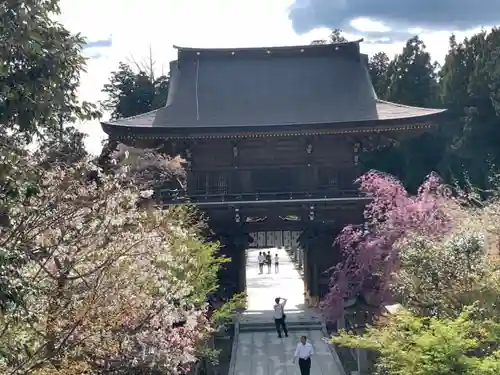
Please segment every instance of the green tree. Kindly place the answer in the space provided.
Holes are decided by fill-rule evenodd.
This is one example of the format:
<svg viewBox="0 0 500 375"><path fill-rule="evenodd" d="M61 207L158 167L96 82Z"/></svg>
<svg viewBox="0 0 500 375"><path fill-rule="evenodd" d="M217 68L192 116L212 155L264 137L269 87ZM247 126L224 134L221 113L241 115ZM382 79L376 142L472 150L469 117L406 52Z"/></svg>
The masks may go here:
<svg viewBox="0 0 500 375"><path fill-rule="evenodd" d="M438 103L437 63L433 63L430 55L425 49L425 44L416 36L408 40L401 53L395 56L393 60L388 63L387 58L383 53L376 54L370 61L370 72L379 98L404 105L423 107L435 107ZM366 169L377 169L396 175L408 189L414 191L421 183L427 174L436 169L442 159L445 145L441 132L403 140L390 148L376 151L364 156L363 163Z"/></svg>
<svg viewBox="0 0 500 375"><path fill-rule="evenodd" d="M431 241L428 237L412 236L404 241L400 247L400 269L394 276L392 289L404 306L412 312L420 316L456 317L466 305L479 301L483 312L495 317L500 312L497 307L500 301L498 295L500 288L496 278L496 269L497 265L484 250L485 246L484 233L480 233L468 219L468 225L441 242Z"/></svg>
<svg viewBox="0 0 500 375"><path fill-rule="evenodd" d="M92 104L86 102L80 103L77 97L77 91L80 81L80 73L85 69L85 60L82 54L82 47L86 41L78 34L74 35L53 19L60 13L58 0L29 0L25 1L5 1L0 4L0 59L2 63L0 67L0 123L12 129L18 129L27 135L60 129L64 122L72 122L77 119L86 119L99 117L99 113Z"/></svg>
<svg viewBox="0 0 500 375"><path fill-rule="evenodd" d="M448 126L449 159L447 165L453 175L460 179L463 167L467 170L468 177L473 184L484 189L490 187L489 180L492 165L497 165L500 158L500 152L496 141L500 136L500 71L498 67L498 60L500 48L500 29L494 28L489 32L483 31L458 43L453 35L450 39L449 51L440 73L441 100L443 105L451 109L454 121Z"/></svg>
<svg viewBox="0 0 500 375"><path fill-rule="evenodd" d="M389 81L388 72L390 59L385 52L379 52L370 57L368 65L369 70L373 85L378 97L382 99L386 98L387 94L387 90Z"/></svg>
<svg viewBox="0 0 500 375"><path fill-rule="evenodd" d="M379 353L376 369L376 374L410 375L494 375L500 372L500 323L491 320L481 318L480 310L473 306L465 309L458 317L446 319L430 318L422 318L405 311L397 313L378 327L371 328L362 336L344 333L332 339L334 343L344 346L373 350Z"/></svg>
<svg viewBox="0 0 500 375"><path fill-rule="evenodd" d="M0 280L9 279L3 293L24 286L21 303L8 305L5 314L0 314L0 373L47 375L51 374L68 375L84 373L97 374L112 370L122 373L132 368L144 374L177 374L184 371L198 359L198 350L213 327L206 314L205 296L217 288L217 271L223 260L216 255L216 245L204 242L189 210L182 207L159 208L142 203L151 199L152 193L142 190L130 171L120 163L114 175L100 175L97 184L87 178L96 167L87 161L69 165L58 163L49 169L41 167L36 157L26 153L22 159L24 168L20 175L31 181L37 175L39 189L36 195L21 195L10 201L10 225L0 233L1 252L24 260L15 271L0 268ZM145 356L142 351L146 348L154 349Z"/></svg>
<svg viewBox="0 0 500 375"><path fill-rule="evenodd" d="M333 29L330 33L328 40L329 43L343 43L348 41L342 34L342 30L337 28L338 29Z"/></svg>
<svg viewBox="0 0 500 375"><path fill-rule="evenodd" d="M434 107L437 103L438 86L437 83L437 63L433 63L430 55L425 49L425 44L416 36L407 41L403 51L392 60L388 67L388 72L389 84L386 99L393 102L407 105L425 107Z"/></svg>
<svg viewBox="0 0 500 375"><path fill-rule="evenodd" d="M500 232L498 199L492 200L479 209L464 206L465 202L444 194L433 214L440 224L431 226L435 228L445 228L436 236L429 232L424 235L410 229L398 243L398 267L394 271L390 281L393 295L405 308L397 314L383 316L360 336L344 332L332 341L343 346L367 349L378 352L377 373L384 374L448 375L455 374L468 374L479 375L492 374L500 369L500 322L499 318L500 294L500 274L497 242L495 240ZM445 185L435 189L445 194L448 189ZM494 246L486 246L489 241Z"/></svg>
<svg viewBox="0 0 500 375"><path fill-rule="evenodd" d="M323 39L315 40L310 43L313 45L319 45L337 43L343 43L348 41L342 34L342 30L337 28L338 29L333 29L330 33L328 39Z"/></svg>
<svg viewBox="0 0 500 375"><path fill-rule="evenodd" d="M233 309L240 306L242 299L238 297L219 308L209 317L206 304L206 294L216 291L219 266L228 260L217 254L217 244L206 242L201 231L205 225L189 206L157 207L153 199L154 178L183 178L178 161L157 155L152 151L120 149L112 155L115 161L113 170L103 174L87 157L76 160L61 155L64 149L54 153L47 145L33 154L13 147L0 148L0 167L9 172L4 174L16 189L1 190L0 207L9 209L8 222L2 224L0 235L0 341L0 373L47 375L101 374L107 372L126 373L132 369L143 374L173 374L184 373L199 360L215 353L205 348L209 334L232 316ZM149 356L143 356L143 348L153 348ZM69 139L79 136L70 130Z"/></svg>
<svg viewBox="0 0 500 375"><path fill-rule="evenodd" d="M102 91L107 94L108 98L102 104L103 109L111 111L111 117L114 119L133 116L148 112L165 106L168 94L169 82L169 76L165 75L155 76L152 64L147 66L136 64L137 70L136 72L129 64L121 62L117 71L112 72L109 83L105 84Z"/></svg>
<svg viewBox="0 0 500 375"><path fill-rule="evenodd" d="M89 156L89 155L85 147L84 141L87 135L79 131L74 126L66 126L56 133L49 133L39 139L37 153L42 164L49 168L52 163L65 163L70 164L78 162Z"/></svg>

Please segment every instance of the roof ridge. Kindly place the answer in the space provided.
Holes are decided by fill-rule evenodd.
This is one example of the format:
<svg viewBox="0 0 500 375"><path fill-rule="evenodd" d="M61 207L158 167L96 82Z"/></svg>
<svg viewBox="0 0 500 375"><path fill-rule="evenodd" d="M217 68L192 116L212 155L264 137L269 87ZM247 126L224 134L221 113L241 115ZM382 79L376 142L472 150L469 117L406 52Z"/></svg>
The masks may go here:
<svg viewBox="0 0 500 375"><path fill-rule="evenodd" d="M361 39L351 41L321 44L294 45L269 46L251 47L217 47L213 48L203 47L185 47L179 46L174 44L172 47L180 51L241 51L264 50L274 50L294 48L298 48L317 49L321 48L325 49L329 47L334 46L353 44L357 44L361 43L365 39L361 38Z"/></svg>

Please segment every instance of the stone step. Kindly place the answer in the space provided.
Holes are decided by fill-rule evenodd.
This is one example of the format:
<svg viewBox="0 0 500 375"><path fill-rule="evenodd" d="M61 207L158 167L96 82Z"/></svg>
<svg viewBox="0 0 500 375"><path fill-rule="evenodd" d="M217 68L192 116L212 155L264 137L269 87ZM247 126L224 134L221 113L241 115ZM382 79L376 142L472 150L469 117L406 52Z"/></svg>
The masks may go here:
<svg viewBox="0 0 500 375"><path fill-rule="evenodd" d="M240 321L239 324L240 327L265 326L270 326L274 328L275 324L273 320L268 320L266 321ZM302 326L307 325L320 326L322 325L321 321L311 320L305 320L301 321L286 321L287 326Z"/></svg>
<svg viewBox="0 0 500 375"><path fill-rule="evenodd" d="M274 316L274 312L269 310L261 311L252 310L254 311L247 310L240 315L238 320L240 332L267 332L275 330ZM322 321L319 316L310 310L296 309L290 309L285 311L286 313L286 323L289 331L320 330L322 329Z"/></svg>
<svg viewBox="0 0 500 375"><path fill-rule="evenodd" d="M261 325L244 325L239 327L239 332L266 332L276 330L274 325ZM287 327L288 331L300 331L317 330L321 330L322 326L319 324L288 324Z"/></svg>
<svg viewBox="0 0 500 375"><path fill-rule="evenodd" d="M320 321L320 317L315 313L309 310L295 309L289 309L285 310L286 316L287 321L309 321L307 320L316 321ZM261 311L253 310L248 310L239 315L239 322L246 321L261 321L269 321L274 319L274 312L269 310Z"/></svg>

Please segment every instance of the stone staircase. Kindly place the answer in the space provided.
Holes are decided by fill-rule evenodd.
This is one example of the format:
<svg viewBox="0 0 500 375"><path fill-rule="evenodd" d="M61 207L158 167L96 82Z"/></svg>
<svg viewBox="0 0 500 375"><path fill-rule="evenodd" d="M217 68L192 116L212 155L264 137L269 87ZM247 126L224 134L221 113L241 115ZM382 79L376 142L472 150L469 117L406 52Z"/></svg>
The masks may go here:
<svg viewBox="0 0 500 375"><path fill-rule="evenodd" d="M239 323L239 332L261 332L274 331L275 329L274 319L272 311L246 311L240 316ZM320 330L322 330L322 321L317 315L308 310L289 310L285 309L287 327L289 331Z"/></svg>
<svg viewBox="0 0 500 375"><path fill-rule="evenodd" d="M254 375L299 374L299 367L292 363L293 353L301 335L306 335L316 351L311 370L311 375L347 375L333 345L329 344L329 336L326 330L326 326L315 312L307 308L290 310L285 309L289 338L277 339L275 329L273 311L266 311L248 310L242 313L235 323L235 336L234 336L228 375Z"/></svg>

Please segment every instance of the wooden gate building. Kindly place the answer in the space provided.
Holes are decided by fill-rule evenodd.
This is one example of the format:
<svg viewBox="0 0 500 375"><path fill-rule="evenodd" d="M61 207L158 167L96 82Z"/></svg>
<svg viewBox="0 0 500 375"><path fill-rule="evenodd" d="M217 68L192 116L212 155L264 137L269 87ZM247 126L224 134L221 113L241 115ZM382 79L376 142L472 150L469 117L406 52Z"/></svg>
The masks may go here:
<svg viewBox="0 0 500 375"><path fill-rule="evenodd" d="M164 153L183 156L188 162L187 190L181 193L158 189L165 204L193 202L209 214L211 226L236 262L244 262L243 255L251 240L249 234L276 231L300 233L299 243L304 252L304 268L306 291L312 298L322 295L327 279L323 272L338 261L338 251L332 247L333 239L345 224L359 222L367 197L360 196L353 182L360 173L359 160L361 153L389 145L397 140L431 130L444 110L412 107L378 100L369 76L366 55L360 53L360 41L335 44L258 48L210 49L177 47L179 57L170 64L170 87L166 107L137 116L102 123L103 130L113 139L140 147L160 147Z"/></svg>

